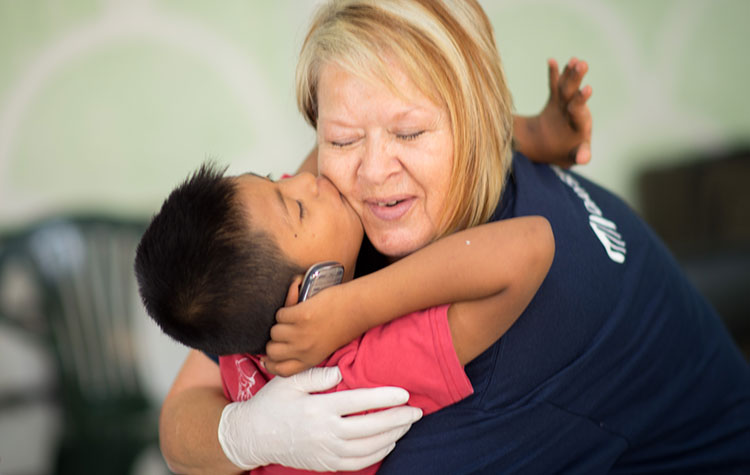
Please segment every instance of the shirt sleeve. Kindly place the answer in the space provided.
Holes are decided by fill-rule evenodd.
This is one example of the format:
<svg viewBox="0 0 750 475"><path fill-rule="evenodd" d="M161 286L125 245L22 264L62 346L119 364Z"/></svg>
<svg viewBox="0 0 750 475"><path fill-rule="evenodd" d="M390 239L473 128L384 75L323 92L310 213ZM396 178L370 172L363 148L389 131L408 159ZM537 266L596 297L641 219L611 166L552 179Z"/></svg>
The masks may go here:
<svg viewBox="0 0 750 475"><path fill-rule="evenodd" d="M219 357L219 364L223 388L225 397L231 401L244 401L253 397L273 376L262 367L258 356L249 354L233 354Z"/></svg>
<svg viewBox="0 0 750 475"><path fill-rule="evenodd" d="M219 356L217 355L205 352L203 352L204 354L205 355L215 363L218 365L219 363Z"/></svg>
<svg viewBox="0 0 750 475"><path fill-rule="evenodd" d="M338 365L342 374L342 381L335 390L375 387L386 385L402 387L410 393L409 405L420 408L427 414L459 401L473 393L473 389L455 352L447 318L448 304L407 315L370 330L358 339L334 353L328 362L329 366Z"/></svg>

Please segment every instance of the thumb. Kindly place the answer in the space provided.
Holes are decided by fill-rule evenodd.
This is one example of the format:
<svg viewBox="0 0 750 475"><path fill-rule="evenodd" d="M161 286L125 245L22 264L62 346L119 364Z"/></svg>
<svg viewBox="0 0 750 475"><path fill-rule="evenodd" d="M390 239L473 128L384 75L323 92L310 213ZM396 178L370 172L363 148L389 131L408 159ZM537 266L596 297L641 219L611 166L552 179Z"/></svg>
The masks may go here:
<svg viewBox="0 0 750 475"><path fill-rule="evenodd" d="M586 164L591 160L591 154L590 143L584 141L578 148L576 152L575 159L575 164L581 165Z"/></svg>
<svg viewBox="0 0 750 475"><path fill-rule="evenodd" d="M292 306L298 303L299 294L300 286L304 277L300 275L295 276L290 285L288 291L284 306L287 307Z"/></svg>
<svg viewBox="0 0 750 475"><path fill-rule="evenodd" d="M323 391L331 388L338 384L342 378L341 373L338 366L332 367L318 367L307 370L297 374L289 378L289 382L296 386L299 390L310 393Z"/></svg>

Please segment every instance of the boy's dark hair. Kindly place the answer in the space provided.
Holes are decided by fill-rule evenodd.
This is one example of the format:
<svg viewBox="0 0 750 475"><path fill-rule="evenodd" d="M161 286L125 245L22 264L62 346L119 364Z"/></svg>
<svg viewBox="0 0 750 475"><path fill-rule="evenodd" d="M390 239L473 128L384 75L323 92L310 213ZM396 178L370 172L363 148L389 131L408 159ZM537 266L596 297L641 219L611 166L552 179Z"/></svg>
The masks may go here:
<svg viewBox="0 0 750 475"><path fill-rule="evenodd" d="M215 355L239 353L264 353L276 312L284 303L288 289L295 275L305 270L291 262L266 233L250 225L252 217L243 207L237 196L237 183L233 178L223 176L225 171L210 163L203 165L169 195L143 235L136 251L135 271L142 300L148 313L167 335L188 346Z"/></svg>

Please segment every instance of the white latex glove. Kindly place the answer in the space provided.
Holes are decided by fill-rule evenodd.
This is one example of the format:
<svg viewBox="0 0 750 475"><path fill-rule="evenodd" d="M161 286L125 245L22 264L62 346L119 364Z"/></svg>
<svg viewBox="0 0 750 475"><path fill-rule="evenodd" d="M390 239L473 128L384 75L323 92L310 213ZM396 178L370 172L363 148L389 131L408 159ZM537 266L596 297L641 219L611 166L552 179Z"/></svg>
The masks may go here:
<svg viewBox="0 0 750 475"><path fill-rule="evenodd" d="M395 442L408 431L412 423L421 418L422 411L417 408L403 406L364 415L346 417L342 416L367 410L404 404L410 395L404 389L393 387L349 390L327 394L308 394L328 389L341 382L339 367L313 368L288 378L275 377L248 401L229 403L222 412L218 434L220 443L227 458L240 468L247 470L270 464L279 464L295 468L317 471L349 471L362 469L383 459L395 446Z"/></svg>

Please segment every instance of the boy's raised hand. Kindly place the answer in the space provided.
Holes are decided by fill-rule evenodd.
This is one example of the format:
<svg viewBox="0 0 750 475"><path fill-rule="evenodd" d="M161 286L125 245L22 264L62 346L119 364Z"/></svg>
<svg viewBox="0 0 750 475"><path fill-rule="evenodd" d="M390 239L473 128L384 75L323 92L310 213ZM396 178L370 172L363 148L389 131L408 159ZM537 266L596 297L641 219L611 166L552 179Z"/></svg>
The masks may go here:
<svg viewBox="0 0 750 475"><path fill-rule="evenodd" d="M548 69L550 96L542 112L536 116L517 119L515 134L518 149L534 161L554 164L565 167L577 164L584 164L589 162L591 158L592 117L587 102L593 92L590 86L581 87L583 78L588 70L587 62L572 57L560 75L555 59L548 60Z"/></svg>
<svg viewBox="0 0 750 475"><path fill-rule="evenodd" d="M361 321L346 308L345 299L341 298L339 290L341 286L335 286L325 289L306 301L297 304L301 276L291 284L284 307L279 310L276 315L277 324L271 328L271 340L266 347L266 357L263 362L269 371L280 376L290 376L317 365L339 348L358 337L368 329Z"/></svg>
<svg viewBox="0 0 750 475"><path fill-rule="evenodd" d="M565 67L561 76L558 76L558 67L554 58L548 61L550 96L547 104L541 114L541 120L547 126L553 131L553 136L569 145L568 164L584 164L589 162L591 157L590 149L592 126L592 118L587 102L593 92L591 86L580 87L583 79L588 70L587 62L572 58Z"/></svg>

